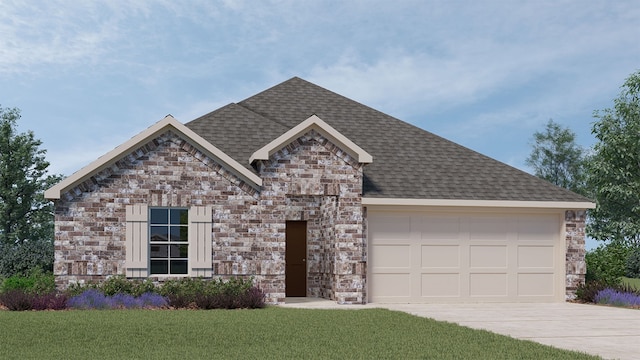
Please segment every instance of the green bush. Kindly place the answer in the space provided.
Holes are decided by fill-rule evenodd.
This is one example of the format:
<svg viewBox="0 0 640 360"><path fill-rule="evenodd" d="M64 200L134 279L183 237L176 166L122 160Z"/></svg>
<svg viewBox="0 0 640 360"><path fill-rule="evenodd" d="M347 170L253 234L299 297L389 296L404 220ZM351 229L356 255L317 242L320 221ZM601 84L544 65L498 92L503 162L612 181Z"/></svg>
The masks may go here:
<svg viewBox="0 0 640 360"><path fill-rule="evenodd" d="M24 275L16 274L5 279L0 286L0 293L4 293L13 290L21 290L26 293L41 294L53 293L56 289L55 282L55 276L49 272L43 272L40 268L35 268L28 273L28 275Z"/></svg>
<svg viewBox="0 0 640 360"><path fill-rule="evenodd" d="M241 308L245 307L258 308L264 306L264 295L260 289L254 287L251 279L233 278L228 280L218 279L206 280L202 278L182 278L167 280L159 289L160 294L167 297L171 305L176 308L199 308L204 309L227 308Z"/></svg>
<svg viewBox="0 0 640 360"><path fill-rule="evenodd" d="M585 258L587 266L587 271L586 278L587 282L596 281L605 283L611 285L619 284L621 277L625 275L627 259L631 251L630 247L620 242L611 242L602 245L588 252Z"/></svg>
<svg viewBox="0 0 640 360"><path fill-rule="evenodd" d="M0 270L0 274L8 277L19 274L26 275L33 269L38 268L42 269L47 272L53 271L54 253L54 249L52 241L44 240L29 241L18 244L8 244L0 243Z"/></svg>
<svg viewBox="0 0 640 360"><path fill-rule="evenodd" d="M94 289L98 290L107 296L112 296L118 294L126 294L134 296L139 296L145 293L158 293L159 289L155 285L150 279L141 280L135 279L128 279L123 275L116 275L110 277L102 283L88 283L82 284L78 283L70 284L66 291L69 296L76 296L82 294L85 290Z"/></svg>
<svg viewBox="0 0 640 360"><path fill-rule="evenodd" d="M640 246L634 246L630 251L630 253L627 258L626 263L626 276L630 278L640 278Z"/></svg>

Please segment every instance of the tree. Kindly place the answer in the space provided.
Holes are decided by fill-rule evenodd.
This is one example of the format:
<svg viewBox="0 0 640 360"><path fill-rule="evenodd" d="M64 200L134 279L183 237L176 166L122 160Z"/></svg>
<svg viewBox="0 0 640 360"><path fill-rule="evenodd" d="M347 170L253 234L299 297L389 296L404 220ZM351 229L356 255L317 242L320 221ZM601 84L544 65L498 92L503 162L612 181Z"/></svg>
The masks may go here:
<svg viewBox="0 0 640 360"><path fill-rule="evenodd" d="M617 241L630 245L638 245L640 238L640 70L627 78L618 97L614 101L614 107L594 112L595 122L592 129L597 141L594 147L594 152L587 165L588 172L587 185L596 201L596 208L590 212L590 222L587 228L588 234L595 239Z"/></svg>
<svg viewBox="0 0 640 360"><path fill-rule="evenodd" d="M535 142L532 148L532 152L526 160L527 165L533 167L536 176L546 180L556 185L584 195L584 162L583 149L575 143L575 134L569 128L564 128L550 119L546 125L544 132L535 132L533 136Z"/></svg>
<svg viewBox="0 0 640 360"><path fill-rule="evenodd" d="M53 258L53 244L54 232L52 203L44 199L44 190L61 177L46 175L49 164L44 157L46 151L40 148L42 143L34 137L33 132L17 133L16 125L20 117L19 109L0 108L0 268L0 274L9 275L15 271L15 260L27 256L30 261L21 260L24 264L20 266L43 265L50 268Z"/></svg>

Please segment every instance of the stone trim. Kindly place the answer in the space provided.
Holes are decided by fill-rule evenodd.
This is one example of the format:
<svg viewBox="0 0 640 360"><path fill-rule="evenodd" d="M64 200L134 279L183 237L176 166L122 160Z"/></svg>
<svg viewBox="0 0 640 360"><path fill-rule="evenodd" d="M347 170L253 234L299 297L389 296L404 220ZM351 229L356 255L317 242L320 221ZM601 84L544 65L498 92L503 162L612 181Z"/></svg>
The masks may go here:
<svg viewBox="0 0 640 360"><path fill-rule="evenodd" d="M566 296L567 300L574 300L575 294L577 287L585 282L586 268L585 254L586 256L585 238L586 210L565 210L565 229L566 257L565 261L566 267Z"/></svg>

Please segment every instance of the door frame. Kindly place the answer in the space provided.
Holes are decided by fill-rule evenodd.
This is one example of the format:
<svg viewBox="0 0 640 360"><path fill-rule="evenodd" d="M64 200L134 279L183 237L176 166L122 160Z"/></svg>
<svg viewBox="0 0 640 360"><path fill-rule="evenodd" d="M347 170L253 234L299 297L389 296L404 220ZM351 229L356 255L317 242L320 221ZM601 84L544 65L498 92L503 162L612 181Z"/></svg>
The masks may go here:
<svg viewBox="0 0 640 360"><path fill-rule="evenodd" d="M285 295L288 297L307 297L307 292L308 275L307 260L308 253L307 246L307 221L286 221L285 242Z"/></svg>

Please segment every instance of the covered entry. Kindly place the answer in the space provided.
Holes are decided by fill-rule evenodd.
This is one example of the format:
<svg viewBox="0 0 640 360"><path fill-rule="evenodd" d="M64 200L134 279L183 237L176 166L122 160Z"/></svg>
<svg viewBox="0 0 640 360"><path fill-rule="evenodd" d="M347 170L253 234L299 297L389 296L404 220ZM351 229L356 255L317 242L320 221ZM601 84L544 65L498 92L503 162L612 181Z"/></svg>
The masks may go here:
<svg viewBox="0 0 640 360"><path fill-rule="evenodd" d="M368 227L369 251L368 258L369 280L369 302L392 303L459 302L547 302L564 301L565 290L564 248L562 240L563 213L556 211L545 211L527 213L487 211L465 212L453 210L445 211L377 211L373 209L368 212Z"/></svg>

